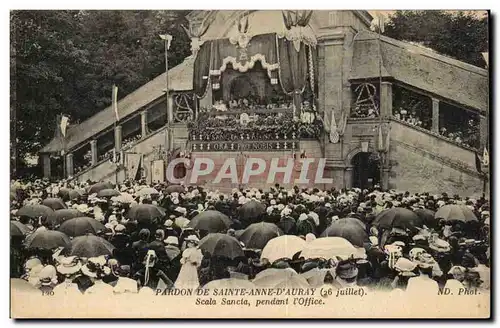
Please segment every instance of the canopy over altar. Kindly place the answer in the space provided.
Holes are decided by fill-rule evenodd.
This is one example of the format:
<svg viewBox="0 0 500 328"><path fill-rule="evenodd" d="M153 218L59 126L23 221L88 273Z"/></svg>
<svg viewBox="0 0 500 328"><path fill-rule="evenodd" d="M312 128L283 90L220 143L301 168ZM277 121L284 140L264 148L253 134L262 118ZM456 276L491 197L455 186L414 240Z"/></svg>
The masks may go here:
<svg viewBox="0 0 500 328"><path fill-rule="evenodd" d="M208 15L197 28L191 27L188 32L192 39L192 50L195 57L193 76L193 90L198 98L204 98L210 88L217 91L221 86L221 77L228 67L239 72L245 73L255 68L257 61L266 72L271 84L279 86L283 93L294 98L295 107L300 108L301 96L306 88L315 93L316 46L317 42L315 35L309 24L313 11L303 10L297 11L281 11L278 17L276 11L264 12L264 15L273 15L272 20L266 20L264 24L263 17L258 17L262 12L244 12L239 14L225 33L226 37L220 38L207 39L206 34L215 17ZM267 25L269 21L273 21L272 31L268 25L263 31L262 25Z"/></svg>

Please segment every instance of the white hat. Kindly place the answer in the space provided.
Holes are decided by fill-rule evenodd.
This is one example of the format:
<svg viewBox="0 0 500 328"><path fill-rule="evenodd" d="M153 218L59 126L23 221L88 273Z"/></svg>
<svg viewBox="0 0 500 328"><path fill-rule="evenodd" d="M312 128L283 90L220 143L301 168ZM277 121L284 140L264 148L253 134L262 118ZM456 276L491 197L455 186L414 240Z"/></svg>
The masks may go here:
<svg viewBox="0 0 500 328"><path fill-rule="evenodd" d="M96 267L101 268L106 275L111 273L111 271L109 267L105 266L106 262L107 262L105 257L104 256L101 256L97 257L92 257L88 259L88 263L81 268L82 273L90 277L96 278L97 276L97 270L93 269L90 268L92 267Z"/></svg>
<svg viewBox="0 0 500 328"><path fill-rule="evenodd" d="M173 225L173 221L169 219L167 219L164 224L166 227L172 227Z"/></svg>
<svg viewBox="0 0 500 328"><path fill-rule="evenodd" d="M42 285L49 285L57 282L57 272L55 267L51 265L46 265L40 272L38 276L39 279Z"/></svg>
<svg viewBox="0 0 500 328"><path fill-rule="evenodd" d="M186 239L185 237L185 241L199 242L200 241L198 237L195 235L189 235Z"/></svg>
<svg viewBox="0 0 500 328"><path fill-rule="evenodd" d="M71 256L69 257L60 257L59 259L59 263L60 263L57 267L57 271L62 274L68 275L73 274L77 272L81 269L82 265L78 260L76 256Z"/></svg>
<svg viewBox="0 0 500 328"><path fill-rule="evenodd" d="M179 243L178 238L175 236L168 236L164 241L165 244L171 244L178 245Z"/></svg>

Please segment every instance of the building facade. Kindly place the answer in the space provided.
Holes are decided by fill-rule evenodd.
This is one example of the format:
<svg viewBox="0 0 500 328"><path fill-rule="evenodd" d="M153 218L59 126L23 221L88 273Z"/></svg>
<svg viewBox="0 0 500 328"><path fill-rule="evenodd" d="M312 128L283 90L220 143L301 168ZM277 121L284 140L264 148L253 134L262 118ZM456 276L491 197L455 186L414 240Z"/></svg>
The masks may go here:
<svg viewBox="0 0 500 328"><path fill-rule="evenodd" d="M178 156L210 157L219 169L226 158L235 158L240 174L247 158L256 157L269 161L277 157L282 162L290 158L300 163L300 158L327 158L323 176L334 179L332 184L317 186L321 188L370 187L377 184L384 188L415 192L445 192L476 196L488 191L488 175L477 171L475 155L488 147L489 83L487 70L458 61L421 47L382 36L370 31L372 17L365 11L194 11L189 14L192 54L184 62L141 87L118 102L120 121L115 126L113 109L109 107L77 126L70 128L64 141L54 139L41 150L45 176L53 177L54 155L64 158L65 176L84 181L108 180L115 182L143 177L150 182L165 179L165 164ZM202 184L218 188L250 186L267 187L266 171L247 184L226 182L213 184L214 176L206 175ZM184 167L186 177L190 176L192 167Z"/></svg>

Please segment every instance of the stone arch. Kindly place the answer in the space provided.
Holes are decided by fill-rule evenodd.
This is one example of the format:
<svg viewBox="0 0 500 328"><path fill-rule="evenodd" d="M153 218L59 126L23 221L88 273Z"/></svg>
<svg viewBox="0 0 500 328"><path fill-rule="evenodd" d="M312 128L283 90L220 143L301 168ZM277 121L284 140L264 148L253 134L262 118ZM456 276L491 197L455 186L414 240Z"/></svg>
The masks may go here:
<svg viewBox="0 0 500 328"><path fill-rule="evenodd" d="M348 168L352 168L352 160L357 154L362 152L361 147L356 147L348 153L344 161L345 167Z"/></svg>

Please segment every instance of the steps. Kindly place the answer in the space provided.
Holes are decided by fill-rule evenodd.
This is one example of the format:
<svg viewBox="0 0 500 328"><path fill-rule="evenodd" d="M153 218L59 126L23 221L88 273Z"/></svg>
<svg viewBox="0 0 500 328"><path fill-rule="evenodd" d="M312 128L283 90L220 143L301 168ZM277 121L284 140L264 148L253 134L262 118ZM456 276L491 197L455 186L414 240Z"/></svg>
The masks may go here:
<svg viewBox="0 0 500 328"><path fill-rule="evenodd" d="M483 189L483 178L477 171L475 165L475 151L471 148L456 143L441 136L424 129L413 126L401 121L393 119L391 121L390 170L389 187L412 192L420 192L427 191L434 194L445 192L452 194L458 193L467 196L481 196Z"/></svg>

